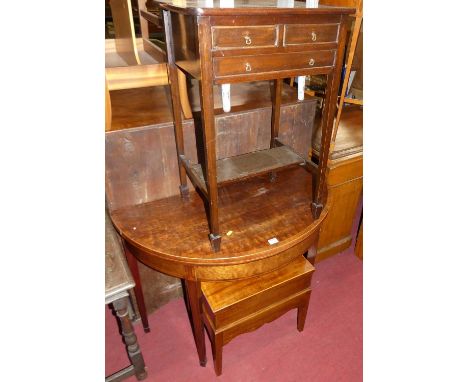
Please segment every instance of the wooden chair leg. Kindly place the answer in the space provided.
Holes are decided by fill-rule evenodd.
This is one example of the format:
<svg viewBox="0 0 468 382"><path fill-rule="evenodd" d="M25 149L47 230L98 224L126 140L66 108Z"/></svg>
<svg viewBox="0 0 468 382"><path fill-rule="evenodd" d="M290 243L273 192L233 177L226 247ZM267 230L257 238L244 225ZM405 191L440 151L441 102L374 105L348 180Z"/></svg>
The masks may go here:
<svg viewBox="0 0 468 382"><path fill-rule="evenodd" d="M305 320L306 320L309 303L310 297L310 291L304 296L303 303L298 307L297 322L297 331L302 332L304 328L305 324Z"/></svg>
<svg viewBox="0 0 468 382"><path fill-rule="evenodd" d="M223 335L224 334L220 333L214 336L214 344L212 344L212 349L214 365L216 375L219 376L222 374L222 361L223 339Z"/></svg>
<svg viewBox="0 0 468 382"><path fill-rule="evenodd" d="M144 300L141 281L137 261L133 254L129 250L123 241L124 250L128 265L133 278L135 282L134 290L136 299L144 330L145 334L151 331L150 330L146 308Z"/></svg>

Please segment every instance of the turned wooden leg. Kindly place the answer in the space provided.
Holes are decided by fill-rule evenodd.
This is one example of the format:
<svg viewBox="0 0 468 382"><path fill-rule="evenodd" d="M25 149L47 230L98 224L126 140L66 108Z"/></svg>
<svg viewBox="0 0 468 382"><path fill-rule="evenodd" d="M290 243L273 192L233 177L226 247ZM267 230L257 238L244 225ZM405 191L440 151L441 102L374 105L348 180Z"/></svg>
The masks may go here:
<svg viewBox="0 0 468 382"><path fill-rule="evenodd" d="M135 257L126 246L124 240L123 242L125 253L126 259L133 278L135 282L134 290L136 299L144 330L147 334L150 330L146 308L144 300L141 281L138 267L138 263Z"/></svg>
<svg viewBox="0 0 468 382"><path fill-rule="evenodd" d="M129 316L128 303L128 297L124 297L112 303L119 319L121 323L123 337L127 348L127 352L134 369L135 374L138 380L146 378L147 374L143 357L140 350L137 338L134 332L132 323Z"/></svg>
<svg viewBox="0 0 468 382"><path fill-rule="evenodd" d="M212 349L214 365L216 375L219 376L222 374L222 359L223 341L223 337L222 333L220 333L214 336L214 344L212 344Z"/></svg>
<svg viewBox="0 0 468 382"><path fill-rule="evenodd" d="M304 296L303 301L303 303L298 307L297 320L297 331L302 332L304 328L305 324L305 320L306 320L309 303L310 297L311 292L310 291Z"/></svg>
<svg viewBox="0 0 468 382"><path fill-rule="evenodd" d="M187 293L190 307L191 318L196 346L199 358L200 365L204 367L207 361L206 356L204 329L202 317L201 306L201 293L200 282L188 280L186 280L185 283Z"/></svg>

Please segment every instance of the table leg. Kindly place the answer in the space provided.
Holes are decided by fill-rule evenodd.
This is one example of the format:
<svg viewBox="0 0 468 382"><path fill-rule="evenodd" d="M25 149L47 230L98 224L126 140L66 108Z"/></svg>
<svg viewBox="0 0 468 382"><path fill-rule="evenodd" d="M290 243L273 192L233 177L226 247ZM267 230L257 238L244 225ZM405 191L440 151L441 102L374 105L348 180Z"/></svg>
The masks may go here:
<svg viewBox="0 0 468 382"><path fill-rule="evenodd" d="M132 323L130 319L128 305L129 299L127 296L112 303L119 319L121 323L123 337L127 348L127 352L133 366L135 374L138 380L146 378L147 374L143 357L140 350L136 335L135 335Z"/></svg>
<svg viewBox="0 0 468 382"><path fill-rule="evenodd" d="M143 295L142 286L138 266L137 260L127 247L123 241L123 244L126 258L133 278L135 282L134 290L139 312L141 317L142 322L145 333L151 332L150 331L148 319L146 308Z"/></svg>
<svg viewBox="0 0 468 382"><path fill-rule="evenodd" d="M201 305L201 293L200 282L196 281L186 280L185 285L190 307L191 319L193 327L193 331L198 354L201 367L202 366L206 366L207 361L206 354L205 342L204 327L202 318Z"/></svg>
<svg viewBox="0 0 468 382"><path fill-rule="evenodd" d="M280 121L281 111L281 95L282 91L283 79L275 79L274 83L272 95L272 108L271 129L271 133L270 148L273 148L277 146L277 142L276 139L278 138ZM270 172L270 181L273 182L277 179L277 172Z"/></svg>

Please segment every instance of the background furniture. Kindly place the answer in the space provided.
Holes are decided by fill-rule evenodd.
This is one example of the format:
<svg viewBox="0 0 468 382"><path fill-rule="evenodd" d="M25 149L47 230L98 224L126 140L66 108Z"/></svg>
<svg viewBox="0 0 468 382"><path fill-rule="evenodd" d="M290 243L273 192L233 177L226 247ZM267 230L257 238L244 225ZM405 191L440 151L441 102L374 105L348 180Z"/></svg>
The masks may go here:
<svg viewBox="0 0 468 382"><path fill-rule="evenodd" d="M165 52L159 47L151 42L148 37L147 26L145 29L145 21L140 22L144 37L136 38L131 0L109 0L115 33L115 39L106 39L106 91L112 92L116 90L144 88L168 85L166 58ZM192 118L191 112L188 102L187 90L185 81L180 81L179 90L181 97L181 103L185 118ZM110 110L106 130L112 130L112 113ZM112 111L112 98L106 93L106 99ZM170 97L168 89L166 97ZM138 113L138 108L133 112ZM182 73L178 74L183 77Z"/></svg>
<svg viewBox="0 0 468 382"><path fill-rule="evenodd" d="M201 282L203 313L203 319L212 344L212 350L216 375L222 375L222 347L240 334L254 330L266 323L270 322L292 309L297 309L297 331L303 331L305 322L311 290L310 286L312 274L314 268L302 255L284 267L260 276L238 281L212 282Z"/></svg>
<svg viewBox="0 0 468 382"><path fill-rule="evenodd" d="M106 382L114 382L119 381L134 374L139 380L145 379L147 375L144 360L139 347L133 328L129 313L129 296L128 291L135 286L122 255L122 248L120 242L120 238L114 230L106 212L105 222L106 226L105 269L105 303L112 305L120 321L123 339L127 348L127 352L132 364L126 368L119 371L106 378Z"/></svg>
<svg viewBox="0 0 468 382"><path fill-rule="evenodd" d="M300 157L278 139L282 78L310 74L327 74L327 87L323 121L321 153L319 158L317 183L313 193L312 212L315 217L319 216L325 197L325 182L330 140L344 44L344 17L351 10L335 8L307 8L302 4L295 4L293 9L277 7L277 2L264 2L257 6L247 1L232 8L209 7L206 2L184 4L177 2L160 3L164 13L169 70L182 196L186 197L188 192L187 175L206 201L210 231L209 237L214 251L218 251L222 242L219 224L218 186L267 172L273 173L278 170L299 164L306 165L308 160ZM225 84L266 79L275 80L274 103L272 118L270 149L263 152L255 152L236 157L216 160L216 143L214 127L213 98L213 84ZM185 156L177 73L178 68L201 82L201 110L203 126L202 142L204 159L200 164L191 164ZM141 13L148 21L152 20L151 16Z"/></svg>
<svg viewBox="0 0 468 382"><path fill-rule="evenodd" d="M340 6L347 6L355 8L354 21L351 33L351 38L348 48L348 54L345 67L344 79L343 80L342 87L339 99L337 114L335 122L335 126L332 138L333 142L336 136L342 113L344 104L347 103L359 105L363 105L363 99L358 99L346 97L351 71L359 36L363 18L363 5L362 0L320 0L320 3L325 5Z"/></svg>
<svg viewBox="0 0 468 382"><path fill-rule="evenodd" d="M329 191L334 201L330 208L330 212L324 223L318 246L316 261L320 261L339 253L350 246L353 240L353 221L363 193L363 112L360 105L349 105L344 107L342 116L334 144L334 149L331 153L328 168ZM317 131L313 143L313 159L318 156L320 146L321 132Z"/></svg>
<svg viewBox="0 0 468 382"><path fill-rule="evenodd" d="M329 171L330 190L334 195L335 205L331 207L331 211L324 225L324 229L319 244L317 260L321 260L331 255L338 253L349 246L353 240L351 229L355 210L362 196L363 185L362 181L363 175L363 100L361 99L347 97L351 71L356 60L361 63L357 73L362 73L362 38L363 0L320 0L320 4L332 6L343 6L355 8L355 12L352 16L354 20L347 46L347 55L345 68L331 142L331 159ZM361 45L360 57L355 55L359 40ZM359 241L355 244L359 245Z"/></svg>
<svg viewBox="0 0 468 382"><path fill-rule="evenodd" d="M343 78L330 147L331 154L328 167L330 192L333 196L335 201L325 221L318 247L316 261L320 261L330 256L341 252L351 244L353 239L352 225L356 210L362 197L363 159L363 119L362 100L345 97L351 72L360 61L355 79L362 73L362 27L362 0L320 0L321 5L350 7L355 8L354 21L350 28L347 49L346 69L343 74ZM323 76L312 76L310 80L310 90L306 90L306 94L322 96L325 89L325 82ZM321 132L319 128L313 142L313 149L310 154L313 160L317 162L320 149Z"/></svg>

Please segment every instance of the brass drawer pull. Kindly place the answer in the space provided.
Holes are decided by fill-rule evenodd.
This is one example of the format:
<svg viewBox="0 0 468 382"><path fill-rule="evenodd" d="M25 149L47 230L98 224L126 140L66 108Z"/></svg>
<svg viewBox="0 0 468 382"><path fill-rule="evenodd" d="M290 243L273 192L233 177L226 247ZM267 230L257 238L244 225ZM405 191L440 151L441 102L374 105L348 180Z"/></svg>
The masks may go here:
<svg viewBox="0 0 468 382"><path fill-rule="evenodd" d="M245 40L245 44L247 45L251 45L252 41L250 37L248 36L244 36Z"/></svg>
<svg viewBox="0 0 468 382"><path fill-rule="evenodd" d="M315 61L312 57L309 61L309 64L310 66L314 66L315 62Z"/></svg>
<svg viewBox="0 0 468 382"><path fill-rule="evenodd" d="M248 62L247 64L246 62L245 67L246 72L250 72L252 69L250 64Z"/></svg>
<svg viewBox="0 0 468 382"><path fill-rule="evenodd" d="M314 32L312 32L311 35L312 41L316 41L317 37L316 33Z"/></svg>

